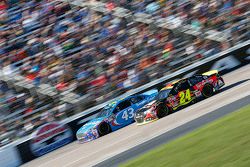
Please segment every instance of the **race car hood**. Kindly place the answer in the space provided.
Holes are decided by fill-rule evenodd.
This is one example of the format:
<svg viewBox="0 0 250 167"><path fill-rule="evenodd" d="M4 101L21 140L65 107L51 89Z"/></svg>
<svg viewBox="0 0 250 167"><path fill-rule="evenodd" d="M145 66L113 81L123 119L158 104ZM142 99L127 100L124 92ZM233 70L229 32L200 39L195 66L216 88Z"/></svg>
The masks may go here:
<svg viewBox="0 0 250 167"><path fill-rule="evenodd" d="M77 132L77 134L80 133L86 133L91 129L97 126L102 122L105 117L100 117L102 118L96 118L88 122L81 127Z"/></svg>

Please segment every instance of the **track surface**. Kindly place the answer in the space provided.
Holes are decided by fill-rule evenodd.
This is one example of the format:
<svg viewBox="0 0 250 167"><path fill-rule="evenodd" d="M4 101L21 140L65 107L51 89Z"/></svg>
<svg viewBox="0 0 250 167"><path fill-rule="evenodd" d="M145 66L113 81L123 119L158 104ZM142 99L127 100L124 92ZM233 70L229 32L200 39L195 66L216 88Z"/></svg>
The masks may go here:
<svg viewBox="0 0 250 167"><path fill-rule="evenodd" d="M198 118L178 127L167 132L148 141L130 149L113 157L106 160L94 166L95 167L115 167L122 163L123 163L140 155L156 147L166 143L170 141L188 133L206 124L235 111L243 106L250 104L250 96L248 96L244 98L222 107L216 110Z"/></svg>
<svg viewBox="0 0 250 167"><path fill-rule="evenodd" d="M74 142L68 145L46 155L23 165L28 167L30 166L47 167L54 166L52 167L63 166L92 166L102 162L132 148L174 129L182 125L214 111L233 102L248 96L250 95L250 65L247 65L224 76L223 77L226 83L225 87L222 92L212 97L184 109L174 114L168 116L155 122L142 126L137 126L133 124L89 143L81 144Z"/></svg>

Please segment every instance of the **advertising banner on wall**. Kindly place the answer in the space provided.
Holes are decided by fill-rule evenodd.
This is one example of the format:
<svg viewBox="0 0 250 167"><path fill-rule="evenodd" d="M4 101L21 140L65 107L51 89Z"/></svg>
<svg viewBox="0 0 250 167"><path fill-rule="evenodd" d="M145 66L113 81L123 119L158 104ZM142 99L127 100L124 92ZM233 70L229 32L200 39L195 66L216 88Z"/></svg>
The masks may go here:
<svg viewBox="0 0 250 167"><path fill-rule="evenodd" d="M72 142L74 138L74 135L71 129L68 125L57 123L59 122L50 122L52 123L47 123L39 127L32 133L31 138L31 139L22 143L18 145L17 146L18 149L23 162L27 162L50 152L63 146Z"/></svg>
<svg viewBox="0 0 250 167"><path fill-rule="evenodd" d="M66 125L62 125L58 123L54 122L52 123L48 123L39 127L33 134L30 143L30 147L33 154L37 157L41 156L56 149L69 143L72 142L73 138L73 135L71 129Z"/></svg>

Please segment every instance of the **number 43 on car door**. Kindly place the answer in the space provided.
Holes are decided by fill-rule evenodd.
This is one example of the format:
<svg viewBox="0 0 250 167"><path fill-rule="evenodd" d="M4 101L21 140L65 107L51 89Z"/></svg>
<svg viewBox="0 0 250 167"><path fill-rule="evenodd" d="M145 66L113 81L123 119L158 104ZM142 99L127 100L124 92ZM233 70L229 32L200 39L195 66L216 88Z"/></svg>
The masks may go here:
<svg viewBox="0 0 250 167"><path fill-rule="evenodd" d="M133 119L134 115L134 109L132 108L130 108L126 110L125 109L122 115L122 119L126 120L127 121L129 119Z"/></svg>

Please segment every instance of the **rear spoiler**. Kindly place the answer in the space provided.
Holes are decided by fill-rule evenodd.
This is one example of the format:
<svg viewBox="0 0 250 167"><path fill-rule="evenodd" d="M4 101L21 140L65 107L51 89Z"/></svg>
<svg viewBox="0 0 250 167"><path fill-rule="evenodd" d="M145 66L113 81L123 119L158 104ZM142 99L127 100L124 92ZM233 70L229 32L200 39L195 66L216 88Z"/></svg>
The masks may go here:
<svg viewBox="0 0 250 167"><path fill-rule="evenodd" d="M201 75L205 76L210 76L216 74L218 74L218 70L213 70L206 72Z"/></svg>

